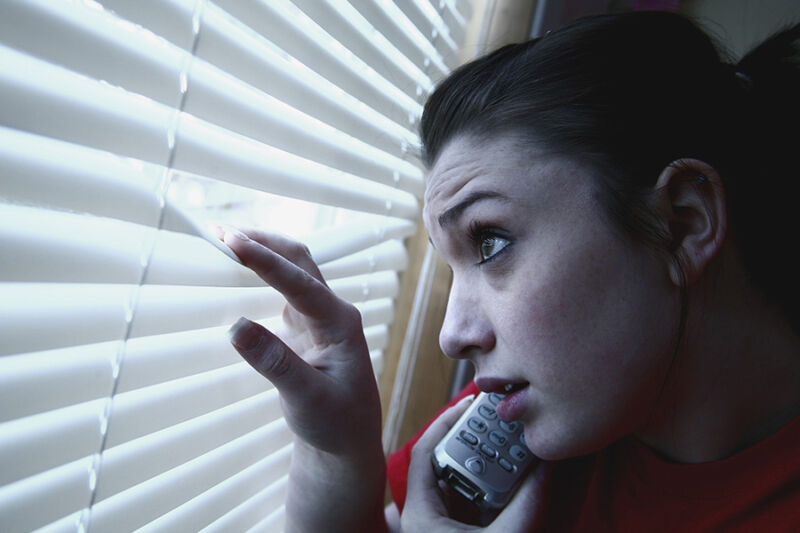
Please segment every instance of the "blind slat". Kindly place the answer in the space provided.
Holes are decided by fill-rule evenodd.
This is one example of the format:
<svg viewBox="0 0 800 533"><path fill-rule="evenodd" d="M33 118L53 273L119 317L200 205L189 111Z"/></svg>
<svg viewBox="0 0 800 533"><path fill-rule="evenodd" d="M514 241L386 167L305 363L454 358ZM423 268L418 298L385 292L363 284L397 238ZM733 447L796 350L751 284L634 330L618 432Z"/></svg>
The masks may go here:
<svg viewBox="0 0 800 533"><path fill-rule="evenodd" d="M431 80L424 74L420 68L401 53L350 4L345 0L292 0L304 13L321 26L334 38L350 50L358 50L360 59L412 98L421 103L423 99L422 95L430 93L433 87Z"/></svg>
<svg viewBox="0 0 800 533"><path fill-rule="evenodd" d="M383 270L405 271L408 263L408 256L406 250L401 241L393 240L319 266L325 279L329 280Z"/></svg>
<svg viewBox="0 0 800 533"><path fill-rule="evenodd" d="M70 2L49 2L45 0L4 0L0 6L0 41L9 46L80 73L146 96L172 107L177 107L179 103L181 70L190 57L187 52L159 38L143 28L84 3ZM29 31L35 27L37 32Z"/></svg>
<svg viewBox="0 0 800 533"><path fill-rule="evenodd" d="M423 69L436 81L444 76L448 69L441 57L441 55L394 3L388 1L374 0L352 0L352 4L380 33L384 35L416 65L423 65Z"/></svg>
<svg viewBox="0 0 800 533"><path fill-rule="evenodd" d="M273 483L257 494L246 500L242 498L238 500L239 505L202 529L202 533L226 533L232 531L244 531L255 524L260 520L267 517L277 510L282 509L288 485L288 475ZM260 477L262 474L253 468L248 470L248 474Z"/></svg>
<svg viewBox="0 0 800 533"><path fill-rule="evenodd" d="M442 56L445 63L449 66L453 66L457 61L458 47L449 34L449 30L437 12L428 0L408 0L410 1L397 3L398 8L407 16L426 38L430 40Z"/></svg>
<svg viewBox="0 0 800 533"><path fill-rule="evenodd" d="M100 501L198 457L233 439L253 431L274 421L282 416L276 389L265 392L145 436L108 449L103 454L101 467L102 473L97 485L96 500Z"/></svg>
<svg viewBox="0 0 800 533"><path fill-rule="evenodd" d="M0 183L3 198L12 201L107 216L147 225L156 225L159 214L158 189L164 173L163 168L121 157L105 152L0 126ZM102 198L103 202L97 202L95 198ZM49 154L43 159L40 154Z"/></svg>
<svg viewBox="0 0 800 533"><path fill-rule="evenodd" d="M278 531L282 531L285 523L285 508L283 507L274 511L267 517L251 528L245 533L270 533Z"/></svg>
<svg viewBox="0 0 800 533"><path fill-rule="evenodd" d="M150 522L282 448L291 442L291 434L282 419L260 429L231 441L198 458L100 502L93 506L90 530L97 532L115 533L121 530L133 530ZM274 473L276 478L288 473L288 460Z"/></svg>
<svg viewBox="0 0 800 533"><path fill-rule="evenodd" d="M92 472L94 471L94 458L89 457L63 465L33 477L0 487L0 528L5 533L25 533L44 526L87 507L91 499Z"/></svg>
<svg viewBox="0 0 800 533"><path fill-rule="evenodd" d="M139 0L133 3L128 0L96 0L96 2L115 14L119 17L131 21L148 29L172 42L185 50L191 50L196 34L194 20L195 16L201 13L195 13L195 8L199 3L195 0Z"/></svg>
<svg viewBox="0 0 800 533"><path fill-rule="evenodd" d="M187 96L184 110L193 115L262 142L300 156L363 178L399 188L420 196L424 188L422 171L416 166L338 129L236 79L203 61L193 62L189 80L192 90Z"/></svg>
<svg viewBox="0 0 800 533"><path fill-rule="evenodd" d="M0 412L0 423L110 395L113 385L113 370L120 342L105 343L0 357L0 404L3 408Z"/></svg>
<svg viewBox="0 0 800 533"><path fill-rule="evenodd" d="M105 443L110 448L212 411L261 393L270 388L270 384L259 375L246 363L242 362L204 373L116 395L111 408L110 421Z"/></svg>
<svg viewBox="0 0 800 533"><path fill-rule="evenodd" d="M145 531L277 531L282 527L292 435L282 415L276 390L235 353L225 332L243 314L279 332L285 299L240 263L204 223L213 217L232 224L272 226L280 213L304 216L305 222L292 227L307 245L335 293L359 308L373 370L380 373L401 272L409 261L402 240L415 233L424 186L416 131L423 101L448 68L466 21L453 0L439 0L438 12L425 0L397 3L381 0L91 0L8 0L0 5L0 243L6 252L0 260L0 518L0 531ZM277 208L264 217L262 209L274 201Z"/></svg>
<svg viewBox="0 0 800 533"><path fill-rule="evenodd" d="M104 80L172 107L178 106L182 72L188 64L188 53L138 26L119 19L108 12L73 4L11 0L0 5L0 31L5 44L91 77ZM184 104L184 110L264 142L352 173L391 184L396 171L418 195L421 189L422 176L418 168L392 157L364 142L360 143L319 120L304 114L268 95L253 90L203 61L194 60L186 82L193 87ZM25 29L35 23L48 33L47 40Z"/></svg>
<svg viewBox="0 0 800 533"><path fill-rule="evenodd" d="M285 499L288 475L275 479L277 475L287 470L289 448L276 453L274 457L267 458L224 481L208 491L150 523L139 531L140 533L153 532L162 532L169 533L180 527L185 527L192 531L244 531L247 527L276 509L281 508ZM246 508L249 515L243 516L239 513L238 520L217 521L211 523L215 518L227 516L229 510L236 507L234 512L239 510L243 501L257 503L259 507L253 505ZM260 489L259 495L251 496Z"/></svg>
<svg viewBox="0 0 800 533"><path fill-rule="evenodd" d="M198 43L196 55L241 80L309 115L314 116L340 130L402 158L408 155L408 148L416 143L416 135L407 127L399 124L381 114L301 63L296 61L265 38L211 3L205 7L203 21L203 38Z"/></svg>
<svg viewBox="0 0 800 533"><path fill-rule="evenodd" d="M217 0L216 4L248 25L262 35L266 36L283 50L359 100L405 127L412 126L421 112L421 105L386 80L343 46L287 0L264 2L256 0Z"/></svg>
<svg viewBox="0 0 800 533"><path fill-rule="evenodd" d="M207 287L146 285L141 287L126 285L86 284L0 283L0 336L5 340L0 347L0 355L21 353L121 339L128 330L131 337L144 336L230 324L243 315L258 318L276 316L281 312L284 300L281 295L269 287ZM366 275L332 280L329 284L336 294L353 303L376 298L393 297L398 291L397 273L384 271ZM137 302L137 309L129 331L130 305ZM40 323L48 323L48 328L41 328ZM204 309L202 314L197 314L197 309Z"/></svg>
<svg viewBox="0 0 800 533"><path fill-rule="evenodd" d="M3 467L0 477L0 484L10 483L98 452L102 441L103 421L108 400L100 399L3 423L0 427L3 437L0 441L0 463Z"/></svg>
<svg viewBox="0 0 800 533"><path fill-rule="evenodd" d="M66 285L31 283L0 283L0 338L4 339L0 347L0 355L21 353L122 339L126 330L126 315L130 301L136 288L126 285L104 285L74 284ZM41 328L42 323L47 324L47 328Z"/></svg>
<svg viewBox="0 0 800 533"><path fill-rule="evenodd" d="M143 226L107 219L99 221L94 218L46 210L0 204L0 245L7 253L0 261L0 277L6 281L77 282L92 280L101 283L139 283L143 272L143 245L153 238L147 234L153 230ZM108 235L115 235L113 240L108 239Z"/></svg>
<svg viewBox="0 0 800 533"><path fill-rule="evenodd" d="M162 164L166 163L173 147L172 161L174 168L257 189L330 205L394 216L415 218L418 208L416 198L411 194L365 180L266 145L185 114L179 115L165 106L118 88L100 84L0 45L0 96L8 104L0 107L0 120L5 125ZM85 128L75 128L73 124L83 124Z"/></svg>
<svg viewBox="0 0 800 533"><path fill-rule="evenodd" d="M167 334L134 338L127 341L125 348L124 370L120 375L117 385L117 394L183 377L197 374L239 362L240 356L230 348L226 333L229 328L227 324L223 326L199 330L190 330ZM391 298L380 298L354 304L361 312L364 327L389 323L394 317L393 302ZM281 318L278 316L261 321L264 326L274 330L280 326Z"/></svg>

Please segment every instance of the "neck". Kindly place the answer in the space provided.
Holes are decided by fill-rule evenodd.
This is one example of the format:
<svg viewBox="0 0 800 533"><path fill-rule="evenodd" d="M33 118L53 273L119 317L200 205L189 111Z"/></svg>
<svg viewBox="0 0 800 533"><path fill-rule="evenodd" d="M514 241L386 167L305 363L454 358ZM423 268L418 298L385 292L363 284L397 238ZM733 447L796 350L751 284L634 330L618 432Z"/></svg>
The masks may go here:
<svg viewBox="0 0 800 533"><path fill-rule="evenodd" d="M772 434L800 413L800 340L787 323L748 285L735 288L714 282L713 289L693 287L689 303L689 313L685 338L671 366L664 389L646 427L639 435L640 439L667 458L679 462L704 462L722 459L748 447Z"/></svg>

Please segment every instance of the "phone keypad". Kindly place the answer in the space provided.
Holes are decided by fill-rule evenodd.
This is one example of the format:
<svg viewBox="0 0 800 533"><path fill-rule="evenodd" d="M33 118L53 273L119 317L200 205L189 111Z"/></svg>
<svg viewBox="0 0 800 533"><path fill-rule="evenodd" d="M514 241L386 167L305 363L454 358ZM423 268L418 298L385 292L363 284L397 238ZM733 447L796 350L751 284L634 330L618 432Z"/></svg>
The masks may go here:
<svg viewBox="0 0 800 533"><path fill-rule="evenodd" d="M466 427L460 431L458 440L470 449L462 457L463 465L471 472L477 475L492 477L512 474L519 468L523 468L531 455L523 440L522 424L516 421L506 423L498 418L495 407L502 399L501 395L492 393L488 395L488 402L483 403L477 407L467 421ZM491 463L496 463L500 468L490 469Z"/></svg>

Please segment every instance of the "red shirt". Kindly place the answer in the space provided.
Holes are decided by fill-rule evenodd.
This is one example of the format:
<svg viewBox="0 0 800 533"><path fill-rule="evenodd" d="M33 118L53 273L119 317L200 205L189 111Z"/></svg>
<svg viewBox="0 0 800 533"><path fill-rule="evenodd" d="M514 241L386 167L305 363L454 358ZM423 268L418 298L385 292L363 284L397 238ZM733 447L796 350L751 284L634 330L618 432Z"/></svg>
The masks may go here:
<svg viewBox="0 0 800 533"><path fill-rule="evenodd" d="M561 462L554 467L545 531L636 532L800 532L800 416L760 442L724 460L695 464L680 464L664 460L635 438L625 438L598 453ZM423 431L388 458L389 485L399 509L403 508L411 448ZM451 404L466 395L479 392L471 383Z"/></svg>

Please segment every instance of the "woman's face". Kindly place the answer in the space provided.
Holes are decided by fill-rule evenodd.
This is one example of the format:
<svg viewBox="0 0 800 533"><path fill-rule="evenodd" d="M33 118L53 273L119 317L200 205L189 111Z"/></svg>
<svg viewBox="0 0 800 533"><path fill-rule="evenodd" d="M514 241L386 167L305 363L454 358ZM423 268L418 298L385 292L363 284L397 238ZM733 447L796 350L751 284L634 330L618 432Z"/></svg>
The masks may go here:
<svg viewBox="0 0 800 533"><path fill-rule="evenodd" d="M510 383L513 392L497 408L502 419L519 419L525 424L526 443L536 455L546 459L558 459L593 451L624 435L644 428L663 385L673 354L680 303L678 291L671 283L665 261L613 228L599 202L592 176L586 167L561 159L540 157L508 136L488 142L460 137L447 144L430 172L425 198L424 219L433 245L453 270L453 283L439 342L449 357L469 359L475 365L477 385L483 390L501 392Z"/></svg>

